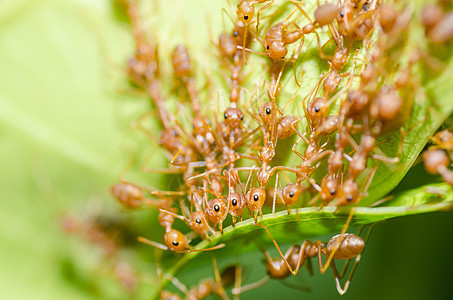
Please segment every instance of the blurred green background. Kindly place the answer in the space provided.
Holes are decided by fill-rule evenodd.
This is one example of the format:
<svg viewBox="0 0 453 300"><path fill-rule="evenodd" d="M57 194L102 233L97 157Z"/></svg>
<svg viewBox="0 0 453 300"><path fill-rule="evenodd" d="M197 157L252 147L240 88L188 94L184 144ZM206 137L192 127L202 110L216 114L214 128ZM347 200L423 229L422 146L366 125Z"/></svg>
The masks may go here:
<svg viewBox="0 0 453 300"><path fill-rule="evenodd" d="M0 299L121 299L130 298L147 299L155 281L152 251L141 246L140 257L132 255L132 249L126 250L124 256L131 258L135 267L147 273L137 294L127 294L115 280L109 267L103 267L102 254L81 239L69 236L60 229L59 218L68 211L81 217L101 211L105 214L116 215L136 233L145 230L150 214L146 212L124 213L109 195L109 186L119 178L122 171L134 157L137 161L149 142L129 126L130 121L147 110L147 102L124 94L124 60L132 52L133 44L127 27L109 0L40 0L13 0L0 2L0 131L2 139L0 146L0 229ZM350 288L343 298L358 299L407 298L412 299L449 298L452 279L453 259L451 255L453 219L453 212L440 212L391 220L376 226ZM167 53L178 42L187 41L191 47L207 48L209 41L186 40L189 32L207 36L222 29L220 9L228 6L226 1L171 1L152 3L146 14L154 24L161 24L158 35L162 53ZM319 276L316 270L313 279L304 274L289 280L292 284L310 286L313 292L307 294L284 286L278 282L271 282L264 287L244 294L243 299L290 297L320 299L338 297L331 274ZM242 255L241 261L256 261L244 265L247 283L259 279L265 271L258 263L262 256L257 252ZM178 279L190 286L211 272L210 266L200 266L200 270L184 271ZM162 176L148 175L145 179L156 188L162 184ZM405 180L410 183L420 180L421 173L418 169ZM175 26L176 18L184 25ZM217 12L208 16L206 11Z"/></svg>

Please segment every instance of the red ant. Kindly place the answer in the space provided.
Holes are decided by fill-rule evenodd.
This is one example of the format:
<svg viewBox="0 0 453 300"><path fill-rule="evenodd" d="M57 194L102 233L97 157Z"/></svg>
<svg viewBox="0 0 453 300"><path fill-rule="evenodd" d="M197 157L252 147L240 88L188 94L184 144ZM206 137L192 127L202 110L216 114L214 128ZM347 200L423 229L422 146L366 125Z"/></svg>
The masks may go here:
<svg viewBox="0 0 453 300"><path fill-rule="evenodd" d="M365 246L371 234L371 232L375 224L372 224L364 241L359 235L365 226L362 226L357 235L346 233L339 234L333 237L326 243L319 240L313 242L306 240L300 245L295 245L289 248L284 255L277 243L273 238L268 229L263 224L257 223L266 230L281 257L281 261L272 259L267 251L263 251L266 258L266 266L269 275L273 278L283 278L287 277L291 274L296 275L306 260L310 261L311 258L318 257L318 266L321 273L324 273L326 268L328 267L327 263L323 265L322 259L321 255L329 256L333 255L333 258L339 260L348 260L345 265L342 272L338 273L334 261L332 261L331 268L333 272L338 292L342 295L346 292L349 287L352 278L359 262ZM355 262L350 274L343 288L341 288L340 279L344 277L349 265L349 261L355 257Z"/></svg>

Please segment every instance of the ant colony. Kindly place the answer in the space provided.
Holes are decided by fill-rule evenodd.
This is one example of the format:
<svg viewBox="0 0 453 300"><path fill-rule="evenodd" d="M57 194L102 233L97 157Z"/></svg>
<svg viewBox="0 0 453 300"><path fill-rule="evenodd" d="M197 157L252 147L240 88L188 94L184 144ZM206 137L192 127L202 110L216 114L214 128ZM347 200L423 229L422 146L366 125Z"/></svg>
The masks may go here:
<svg viewBox="0 0 453 300"><path fill-rule="evenodd" d="M137 238L158 255L176 257L176 261L188 257L204 255L211 259L214 271L211 277L189 289L156 258L160 299L203 299L211 295L224 299L237 298L273 279L278 280L301 275L304 265L313 273L310 260L314 259L320 273L332 272L338 292L342 295L347 291L374 224L350 231L358 206L380 205L364 201L380 167L393 168L401 162L405 137L426 120L409 120L420 90L420 79L416 74L420 64L428 60L441 64L428 50L411 46L408 36L413 25L420 27L429 46L444 47L453 39L453 10L444 0L428 6L418 15L409 1L358 0L318 1L272 0L226 0L224 9L218 13L224 20L224 32L211 34L211 57L223 76L218 87L207 73L199 72L189 43L176 45L170 55L163 55L155 37L158 29L143 25L145 13L139 13L140 0L121 0L121 4L129 19L135 43L135 52L127 62L127 75L132 87L145 93L151 108L134 121L135 126L159 146L168 158L168 169L143 168L143 172L162 173L180 183L170 190L160 190L141 183L120 179L110 190L121 205L130 210L149 209L156 212L163 236L162 241L145 235ZM264 221L277 216L299 223L304 218L298 214L305 209L343 217L340 225L330 231L336 234L324 241L304 239L300 232L279 242L290 242L293 246L280 247L277 241L283 234L276 223ZM441 130L431 138L433 146L422 155L427 172L440 175L447 184L453 185L451 158L453 147L453 133L447 129ZM221 255L231 244L244 242L249 240L247 247L254 247L268 272L258 282L249 282L243 274L244 268L239 262L219 269ZM241 239L241 226L248 225L259 238L256 242L248 236ZM304 68L305 60L316 61L321 69L314 72ZM380 146L396 145L392 155L384 153ZM153 118L160 131L152 130L144 120ZM179 97L176 106L168 104L175 94ZM343 271L335 266L342 260ZM151 161L142 163L149 168Z"/></svg>

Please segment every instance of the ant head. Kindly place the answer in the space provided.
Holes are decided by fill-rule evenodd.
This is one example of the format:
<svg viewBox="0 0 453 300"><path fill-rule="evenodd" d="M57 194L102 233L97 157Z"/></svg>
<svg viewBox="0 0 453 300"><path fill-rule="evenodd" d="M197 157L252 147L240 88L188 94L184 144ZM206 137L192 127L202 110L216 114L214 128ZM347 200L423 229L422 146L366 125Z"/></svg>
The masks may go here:
<svg viewBox="0 0 453 300"><path fill-rule="evenodd" d="M283 199L286 205L294 205L298 200L301 192L299 188L299 185L294 183L289 183L283 188L282 193Z"/></svg>
<svg viewBox="0 0 453 300"><path fill-rule="evenodd" d="M272 40L270 43L266 42L265 43L266 50L269 56L274 59L284 59L288 51L284 44L280 41Z"/></svg>
<svg viewBox="0 0 453 300"><path fill-rule="evenodd" d="M244 25L239 23L238 25L237 23L233 30L231 36L232 36L234 41L236 44L237 45L243 45L244 41L245 29ZM247 35L247 39L245 44L249 44L248 43L250 40L250 36L252 35Z"/></svg>
<svg viewBox="0 0 453 300"><path fill-rule="evenodd" d="M264 188L253 188L247 195L247 204L250 211L257 211L261 209L264 204L266 198L266 194Z"/></svg>
<svg viewBox="0 0 453 300"><path fill-rule="evenodd" d="M226 215L227 208L224 201L221 199L217 198L209 201L208 204L209 210L208 208L205 212L211 222L215 225L219 224L220 223L225 219Z"/></svg>
<svg viewBox="0 0 453 300"><path fill-rule="evenodd" d="M440 169L445 168L449 165L450 161L447 154L443 150L437 149L430 149L423 154L423 157L426 171L432 174L436 174L438 173Z"/></svg>
<svg viewBox="0 0 453 300"><path fill-rule="evenodd" d="M195 231L197 233L201 235L203 235L207 230L207 224L203 214L201 211L196 211L191 214L190 222L191 220L191 229Z"/></svg>
<svg viewBox="0 0 453 300"><path fill-rule="evenodd" d="M325 177L324 177L321 183L321 197L324 202L329 202L335 198L337 194L338 188L338 179L333 176L327 176Z"/></svg>
<svg viewBox="0 0 453 300"><path fill-rule="evenodd" d="M315 23L319 24L321 26L327 25L331 23L337 16L339 12L339 8L335 4L331 4L327 3L329 4L324 4L317 7L314 13Z"/></svg>
<svg viewBox="0 0 453 300"><path fill-rule="evenodd" d="M266 126L271 126L272 124L273 116L277 115L274 113L273 115L273 111L274 107L272 103L273 102L266 102L261 106L259 110L259 114L263 122Z"/></svg>
<svg viewBox="0 0 453 300"><path fill-rule="evenodd" d="M134 185L127 183L117 183L111 187L111 192L116 199L123 205L126 207L134 209L142 205L143 193L141 189Z"/></svg>
<svg viewBox="0 0 453 300"><path fill-rule="evenodd" d="M241 216L246 205L247 204L243 195L239 193L230 193L227 198L227 202L229 203L229 212L232 216L233 217L239 217Z"/></svg>
<svg viewBox="0 0 453 300"><path fill-rule="evenodd" d="M326 117L329 109L329 105L327 99L324 97L318 97L308 104L307 111L309 117L313 123L313 124L317 124L323 119Z"/></svg>
<svg viewBox="0 0 453 300"><path fill-rule="evenodd" d="M347 5L341 6L337 15L337 19L339 22L343 22L348 23L352 22L352 21L354 17L354 7L351 5L345 4Z"/></svg>
<svg viewBox="0 0 453 300"><path fill-rule="evenodd" d="M254 16L254 6L248 1L241 1L238 6L237 12L239 21L241 21L245 24L249 24L252 20Z"/></svg>
<svg viewBox="0 0 453 300"><path fill-rule="evenodd" d="M442 148L446 149L447 150L453 150L453 133L446 129L435 134L432 138L433 141Z"/></svg>
<svg viewBox="0 0 453 300"><path fill-rule="evenodd" d="M176 129L172 127L168 127L162 131L159 142L163 147L171 153L175 153L176 152L182 147L182 143L181 142L180 137Z"/></svg>
<svg viewBox="0 0 453 300"><path fill-rule="evenodd" d="M241 110L237 108L227 108L224 113L225 124L230 130L240 128L243 120L244 116Z"/></svg>
<svg viewBox="0 0 453 300"><path fill-rule="evenodd" d="M174 229L170 229L169 231L165 233L164 238L165 245L172 251L182 251L186 250L187 246L187 241L184 235L179 231Z"/></svg>
<svg viewBox="0 0 453 300"><path fill-rule="evenodd" d="M359 188L357 183L353 180L349 179L344 182L339 191L338 196L338 206L345 206L353 203L357 200L359 192Z"/></svg>

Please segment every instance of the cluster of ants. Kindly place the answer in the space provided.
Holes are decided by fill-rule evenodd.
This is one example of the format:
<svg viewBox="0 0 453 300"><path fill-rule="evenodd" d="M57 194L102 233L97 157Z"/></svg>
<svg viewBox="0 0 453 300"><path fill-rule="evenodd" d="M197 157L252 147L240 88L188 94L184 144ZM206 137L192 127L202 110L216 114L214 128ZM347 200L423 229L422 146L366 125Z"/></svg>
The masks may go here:
<svg viewBox="0 0 453 300"><path fill-rule="evenodd" d="M397 9L396 4L375 0L341 0L315 5L312 15L307 12L304 1L286 0L290 12L283 21L276 23L272 14L262 17L276 5L274 0L241 0L236 8L228 1L235 13L233 29L220 35L216 47L218 61L227 72L229 87L229 104L218 121L217 111L202 102L189 50L183 45L176 46L171 56L174 76L180 84L177 88L187 101L182 103L191 110L191 130L183 126L177 113L172 113L167 106L162 87L163 78L156 43L148 38L142 27L136 2L124 0L133 29L136 51L127 66L128 78L136 88L146 91L162 129L158 143L169 156L169 168L160 172L183 177L183 183L174 191L162 191L126 181L119 182L111 188L112 194L124 206L131 209L150 207L158 210L158 221L165 231L162 244L140 236L140 241L160 249L181 253L216 250L226 245L220 244L210 248L196 249L190 245L190 236L208 240L223 234L224 223L230 214L233 227L245 219L245 208L257 226L262 226L277 247L280 258L275 259L263 249L268 276L258 283L240 287L237 283L232 291L235 296L272 278L280 279L297 274L306 260L317 257L321 274L331 265L339 294L345 294L367 239L346 231L357 206L366 195L379 163L398 164L406 131L402 129L410 115L418 85L413 69L420 59L420 52L414 51L410 56L405 52L410 19L414 17L411 8ZM275 213L277 205L283 204L288 214L294 213L293 206L336 207L351 206L350 214L341 232L326 243L305 241L291 247L283 254L267 227L259 222L265 207ZM227 300L224 287L240 280L240 266L233 266L220 273L216 266L215 279L206 280L189 290L172 277L172 282L184 292L187 299L202 299L213 293ZM452 15L440 1L425 11L421 19L428 39L433 43L445 43L453 38ZM427 171L441 175L448 183L453 184L453 172L447 168L451 163L445 151L453 150L453 133L444 130L432 138L439 146L424 153ZM305 71L297 70L297 63L302 59L309 37L315 42L320 57L330 67L304 97L297 96L300 86L304 84ZM257 83L252 93L245 88L247 62L250 55L265 56L266 79ZM291 150L301 161L293 167L276 163L279 140L297 139ZM399 156L387 157L377 145L388 140L376 141L388 132L400 129L401 133ZM281 106L282 79L289 69L293 66L295 80L298 87L286 104ZM335 260L356 260L344 288L339 282L346 272L337 272ZM191 232L185 234L172 227L176 218L186 223ZM303 115L284 113L291 103L303 109ZM161 299L182 299L178 294L161 290ZM155 135L138 120L135 125L155 140ZM303 151L297 147L302 141L307 145ZM323 263L322 255L328 260Z"/></svg>

